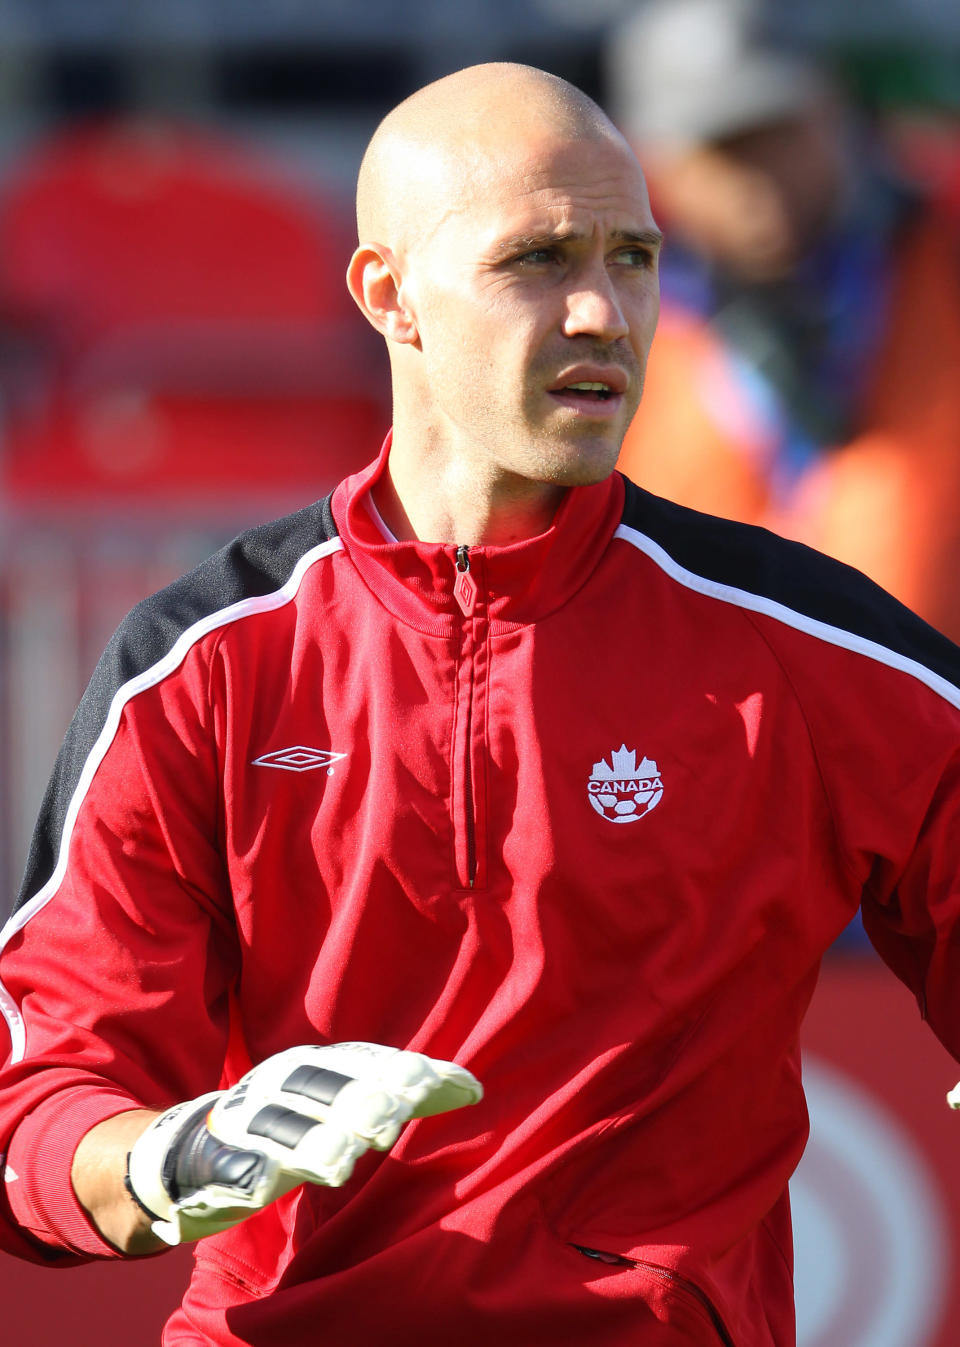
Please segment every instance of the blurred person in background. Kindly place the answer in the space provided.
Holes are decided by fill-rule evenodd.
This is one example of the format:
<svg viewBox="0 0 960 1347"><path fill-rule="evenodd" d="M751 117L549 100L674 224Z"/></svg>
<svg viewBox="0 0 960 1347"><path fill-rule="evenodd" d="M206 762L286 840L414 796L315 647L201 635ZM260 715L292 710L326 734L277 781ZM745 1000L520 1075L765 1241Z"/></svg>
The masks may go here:
<svg viewBox="0 0 960 1347"><path fill-rule="evenodd" d="M647 165L652 197L669 241L663 257L663 313L642 407L626 440L620 466L641 485L685 504L772 528L856 565L956 640L960 631L960 417L960 238L956 226L894 172L881 147L826 73L766 29L762 7L748 0L651 0L612 33L607 53L607 88L612 111Z"/></svg>

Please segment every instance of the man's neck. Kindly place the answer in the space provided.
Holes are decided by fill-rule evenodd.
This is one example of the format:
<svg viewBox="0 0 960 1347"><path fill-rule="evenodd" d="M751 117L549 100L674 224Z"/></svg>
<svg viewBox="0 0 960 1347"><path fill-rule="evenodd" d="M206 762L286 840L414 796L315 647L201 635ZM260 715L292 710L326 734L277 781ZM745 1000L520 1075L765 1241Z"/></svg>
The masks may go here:
<svg viewBox="0 0 960 1347"><path fill-rule="evenodd" d="M397 539L472 546L483 545L505 546L545 532L550 525L566 492L564 487L506 475L473 471L462 459L451 459L439 454L408 453L395 439L385 472L373 489L373 499L384 522Z"/></svg>

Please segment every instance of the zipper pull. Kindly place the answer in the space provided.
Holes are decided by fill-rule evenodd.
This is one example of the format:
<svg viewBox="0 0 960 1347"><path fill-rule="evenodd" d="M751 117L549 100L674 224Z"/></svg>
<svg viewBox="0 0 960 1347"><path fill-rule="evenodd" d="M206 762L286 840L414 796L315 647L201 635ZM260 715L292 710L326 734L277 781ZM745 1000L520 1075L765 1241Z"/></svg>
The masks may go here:
<svg viewBox="0 0 960 1347"><path fill-rule="evenodd" d="M457 576L454 586L454 596L461 610L466 617L472 616L476 605L477 595L477 585L470 572L469 553L468 547L461 545L456 548L456 564Z"/></svg>

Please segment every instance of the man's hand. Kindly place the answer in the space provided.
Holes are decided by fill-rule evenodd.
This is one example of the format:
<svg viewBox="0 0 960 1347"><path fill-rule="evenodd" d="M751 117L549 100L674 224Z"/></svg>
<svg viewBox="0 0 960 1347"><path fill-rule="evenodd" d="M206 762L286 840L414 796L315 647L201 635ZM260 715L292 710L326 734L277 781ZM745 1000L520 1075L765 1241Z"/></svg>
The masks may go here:
<svg viewBox="0 0 960 1347"><path fill-rule="evenodd" d="M442 1113L481 1100L483 1088L465 1068L416 1053L368 1043L345 1043L328 1046L301 1046L279 1053L252 1069L233 1087L178 1105L157 1117L135 1143L129 1154L127 1186L134 1198L151 1216L153 1232L172 1246L225 1230L304 1181L339 1187L350 1177L357 1158L369 1148L388 1151L406 1120Z"/></svg>

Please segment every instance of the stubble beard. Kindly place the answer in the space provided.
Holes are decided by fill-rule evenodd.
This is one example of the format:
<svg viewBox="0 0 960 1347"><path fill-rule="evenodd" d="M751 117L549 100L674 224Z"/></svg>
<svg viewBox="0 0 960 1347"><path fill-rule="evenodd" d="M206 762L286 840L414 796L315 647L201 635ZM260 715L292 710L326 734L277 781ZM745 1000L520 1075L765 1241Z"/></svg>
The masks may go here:
<svg viewBox="0 0 960 1347"><path fill-rule="evenodd" d="M526 372L523 393L518 405L499 404L490 399L491 379L475 378L463 392L458 419L478 457L474 465L480 479L510 478L521 491L523 483L563 487L588 485L605 479L615 467L627 429L639 404L644 372L632 347L625 343L611 346L584 338L575 348L540 356ZM604 364L615 363L627 370L630 380L623 414L616 423L594 423L561 406L551 404L546 388L552 383L559 369L577 362Z"/></svg>
<svg viewBox="0 0 960 1347"><path fill-rule="evenodd" d="M575 486L588 485L605 479L615 468L626 433L639 405L642 388L642 373L638 372L631 380L632 397L628 395L621 418L615 423L591 423L589 419L563 408L556 408L544 423L543 418L528 417L525 426L528 459L538 480L561 486Z"/></svg>

